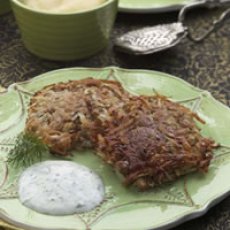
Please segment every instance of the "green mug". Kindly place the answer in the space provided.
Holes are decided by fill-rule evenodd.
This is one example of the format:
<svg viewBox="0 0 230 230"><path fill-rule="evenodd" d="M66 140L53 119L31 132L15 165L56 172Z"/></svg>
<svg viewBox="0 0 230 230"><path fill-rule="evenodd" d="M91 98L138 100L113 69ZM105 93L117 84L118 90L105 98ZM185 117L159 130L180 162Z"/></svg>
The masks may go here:
<svg viewBox="0 0 230 230"><path fill-rule="evenodd" d="M96 7L92 9L71 13L52 13L35 10L28 7L19 0L11 0L11 4L16 20L18 24L25 47L32 53L44 59L64 61L86 58L95 54L107 45L116 16L118 4L118 0L108 0Z"/></svg>
<svg viewBox="0 0 230 230"><path fill-rule="evenodd" d="M0 15L4 14L10 11L11 10L10 5L10 0L0 0Z"/></svg>

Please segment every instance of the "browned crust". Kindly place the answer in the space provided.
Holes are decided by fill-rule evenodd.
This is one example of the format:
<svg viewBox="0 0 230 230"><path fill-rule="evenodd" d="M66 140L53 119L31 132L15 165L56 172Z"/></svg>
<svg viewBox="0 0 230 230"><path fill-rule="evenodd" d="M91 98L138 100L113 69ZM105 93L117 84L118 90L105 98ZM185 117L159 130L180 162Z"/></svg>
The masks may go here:
<svg viewBox="0 0 230 230"><path fill-rule="evenodd" d="M124 178L124 183L127 185L134 184L141 189L146 189L165 182L174 180L178 177L192 171L201 171L206 172L212 158L212 149L216 146L213 140L202 137L195 121L203 122L197 115L181 105L171 102L165 97L158 95L150 97L142 96L133 98L126 106L127 114L123 117L119 117L120 124L117 128L112 124L107 130L106 135L98 135L98 144L97 148L100 156L108 163L112 165Z"/></svg>
<svg viewBox="0 0 230 230"><path fill-rule="evenodd" d="M92 79L91 77L83 80L74 81L70 81L66 83L60 83L47 86L35 94L31 100L28 113L29 113L26 125L26 131L37 134L50 148L52 152L63 155L68 154L70 150L79 147L79 148L93 145L94 139L94 133L105 126L107 121L111 120L114 112L121 109L126 100L128 100L129 96L118 82L114 81Z"/></svg>
<svg viewBox="0 0 230 230"><path fill-rule="evenodd" d="M107 163L112 165L124 178L124 184L129 185L133 184L143 190L165 182L174 180L178 177L192 171L198 171L207 172L212 156L212 151L217 145L211 140L202 136L196 122L205 123L199 116L180 104L172 102L165 97L160 95L152 96L133 96L124 90L119 82L106 80L100 80L88 78L82 80L60 83L47 86L33 96L29 109L29 115L26 124L26 131L34 133L42 139L45 144L47 144L52 152L62 155L67 155L72 149L90 147L96 149L99 156L101 156Z"/></svg>

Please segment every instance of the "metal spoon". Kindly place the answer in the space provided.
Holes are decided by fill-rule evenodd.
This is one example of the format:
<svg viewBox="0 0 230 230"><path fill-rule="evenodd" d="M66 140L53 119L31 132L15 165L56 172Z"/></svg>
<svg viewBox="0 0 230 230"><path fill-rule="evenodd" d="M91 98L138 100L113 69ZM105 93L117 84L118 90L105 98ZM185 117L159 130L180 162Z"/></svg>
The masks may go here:
<svg viewBox="0 0 230 230"><path fill-rule="evenodd" d="M180 43L182 39L188 36L192 41L197 42L201 41L207 37L210 33L214 31L222 25L224 21L230 13L230 9L228 9L221 15L219 19L214 21L210 29L203 34L202 36L198 37L193 37L184 22L186 13L190 10L199 7L205 7L210 9L212 8L226 6L230 5L230 0L203 0L201 1L197 1L182 8L179 13L178 17L178 21L174 23L168 24L157 25L152 27L147 27L139 30L135 30L127 33L123 35L115 40L115 44L119 49L121 51L132 54L141 55L153 53L168 49Z"/></svg>

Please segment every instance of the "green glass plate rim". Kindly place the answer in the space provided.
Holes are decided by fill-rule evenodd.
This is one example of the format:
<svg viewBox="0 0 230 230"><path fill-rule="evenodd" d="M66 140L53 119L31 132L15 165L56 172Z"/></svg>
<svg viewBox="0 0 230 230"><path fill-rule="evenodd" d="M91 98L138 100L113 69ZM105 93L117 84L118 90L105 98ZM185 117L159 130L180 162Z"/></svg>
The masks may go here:
<svg viewBox="0 0 230 230"><path fill-rule="evenodd" d="M218 106L221 106L230 111L230 108L217 100L207 91L194 86L191 84L179 78L169 74L162 72L152 70L136 69L126 69L113 66L102 68L90 68L80 67L66 68L54 70L41 74L31 79L25 81L14 83L8 87L4 92L0 92L0 96L6 94L12 90L14 90L14 85L20 85L29 84L44 77L48 76L53 73L63 71L63 72L68 71L80 70L93 71L112 70L117 71L115 70L131 73L131 72L135 73L139 72L144 73L155 74L165 78L172 78L177 81L197 92L204 94L214 103ZM208 200L206 204L198 208L192 210L188 210L185 215L181 216L179 214L178 218L174 218L156 228L149 227L145 230L150 229L165 230L176 226L189 220L199 217L203 215L212 207L227 197L230 193L230 185L228 191L224 191L220 194L218 196L212 197ZM21 227L26 229L43 230L65 230L64 228L59 229L57 228L43 228L31 226L18 221L7 215L7 214L4 210L0 209L0 218L16 226L17 227ZM71 230L69 227L67 230Z"/></svg>
<svg viewBox="0 0 230 230"><path fill-rule="evenodd" d="M130 5L128 5L122 4L122 0L120 0L118 8L119 12L130 13L163 13L168 12L181 10L180 9L185 6L186 3L170 3L164 6L153 7L149 7L149 4L148 6L144 4L140 7L135 6L135 4L134 3L132 7L131 5L133 4L131 2ZM161 1L159 0L158 0L159 2ZM189 2L189 0L188 0L188 4Z"/></svg>

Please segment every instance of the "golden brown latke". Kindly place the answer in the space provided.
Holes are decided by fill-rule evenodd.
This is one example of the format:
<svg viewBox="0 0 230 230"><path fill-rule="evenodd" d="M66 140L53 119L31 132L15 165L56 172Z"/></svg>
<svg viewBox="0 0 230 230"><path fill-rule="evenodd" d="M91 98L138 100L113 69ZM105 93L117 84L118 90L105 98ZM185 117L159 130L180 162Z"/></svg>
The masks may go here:
<svg viewBox="0 0 230 230"><path fill-rule="evenodd" d="M134 185L143 190L165 182L174 180L178 177L192 171L201 171L206 172L212 158L212 151L216 146L215 142L200 135L200 131L195 122L203 122L197 115L180 104L172 102L165 97L160 95L152 96L133 96L124 90L119 82L104 80L98 80L90 78L86 79L55 84L46 87L34 95L30 104L28 118L26 124L26 132L31 132L41 138L44 143L48 145L51 151L61 155L67 154L71 149L90 147L97 150L97 154L114 167L124 178L125 185Z"/></svg>
<svg viewBox="0 0 230 230"><path fill-rule="evenodd" d="M44 88L33 96L30 105L28 113L28 118L26 124L26 131L33 133L40 137L44 143L48 145L52 152L63 155L68 154L69 151L75 148L92 146L94 142L95 133L102 132L107 122L112 121L114 116L123 106L129 98L129 94L124 90L119 82L106 80L100 80L89 78L81 80L72 81L50 85Z"/></svg>
<svg viewBox="0 0 230 230"><path fill-rule="evenodd" d="M195 123L195 120L203 122L197 115L178 103L171 102L165 97L157 95L158 96L147 96L133 97L125 107L126 114L116 118L121 123L116 127L112 123L107 129L107 133L103 135L99 134L97 147L98 153L105 161L113 166L124 178L125 185L135 184L139 189L143 190L168 181L173 181L178 177L192 171L201 171L206 172L212 158L212 149L217 146L212 140L202 137L198 128Z"/></svg>

